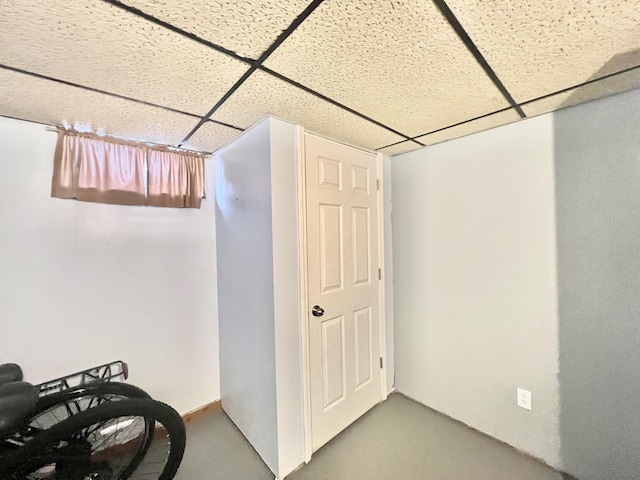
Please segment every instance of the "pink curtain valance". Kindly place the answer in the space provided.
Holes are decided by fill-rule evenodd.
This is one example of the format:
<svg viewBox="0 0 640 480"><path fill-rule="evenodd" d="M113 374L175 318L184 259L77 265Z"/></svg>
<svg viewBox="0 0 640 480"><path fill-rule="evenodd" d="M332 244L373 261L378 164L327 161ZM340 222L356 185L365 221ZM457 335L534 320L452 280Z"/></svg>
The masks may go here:
<svg viewBox="0 0 640 480"><path fill-rule="evenodd" d="M144 143L117 139L106 139L94 134L83 134L67 131L60 131L54 158L54 167L51 196L55 197L101 203L131 205L144 205L179 208L199 208L204 194L204 156L200 154L150 146Z"/></svg>

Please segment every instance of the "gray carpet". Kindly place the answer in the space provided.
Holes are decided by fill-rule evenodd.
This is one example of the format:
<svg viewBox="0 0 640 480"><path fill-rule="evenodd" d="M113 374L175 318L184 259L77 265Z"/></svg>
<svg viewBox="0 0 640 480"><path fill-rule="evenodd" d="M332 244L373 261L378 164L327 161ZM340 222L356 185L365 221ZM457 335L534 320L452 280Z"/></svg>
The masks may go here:
<svg viewBox="0 0 640 480"><path fill-rule="evenodd" d="M286 480L393 480L397 479L418 480L561 480L562 476L552 469L499 442L435 412L399 394L392 394L387 401L377 406L315 454L311 462L289 476ZM274 477L242 435L223 412L219 411L188 426L188 445L184 460L176 479L181 480L211 479L240 480L273 480Z"/></svg>

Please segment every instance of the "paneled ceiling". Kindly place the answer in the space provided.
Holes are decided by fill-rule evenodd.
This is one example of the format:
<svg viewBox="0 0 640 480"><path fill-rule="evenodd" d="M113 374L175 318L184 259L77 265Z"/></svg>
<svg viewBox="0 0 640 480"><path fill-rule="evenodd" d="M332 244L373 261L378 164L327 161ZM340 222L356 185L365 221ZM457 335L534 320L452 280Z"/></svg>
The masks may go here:
<svg viewBox="0 0 640 480"><path fill-rule="evenodd" d="M640 86L640 0L181 0L83 0L0 0L0 115L54 125L77 125L115 135L212 152L230 141L263 116L271 114L296 122L315 132L388 154L394 155Z"/></svg>

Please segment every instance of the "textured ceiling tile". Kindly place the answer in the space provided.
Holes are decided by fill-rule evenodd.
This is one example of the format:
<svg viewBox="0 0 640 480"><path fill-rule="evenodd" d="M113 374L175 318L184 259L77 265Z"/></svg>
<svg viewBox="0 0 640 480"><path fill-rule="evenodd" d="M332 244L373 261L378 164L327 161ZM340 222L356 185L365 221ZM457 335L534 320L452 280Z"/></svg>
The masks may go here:
<svg viewBox="0 0 640 480"><path fill-rule="evenodd" d="M437 132L419 137L415 139L426 145L432 145L464 136L510 123L520 120L520 116L512 109L506 111L500 112Z"/></svg>
<svg viewBox="0 0 640 480"><path fill-rule="evenodd" d="M539 115L552 111L586 102L610 95L623 92L635 88L640 88L640 68L602 80L559 94L539 100L523 106L525 113L529 116Z"/></svg>
<svg viewBox="0 0 640 480"><path fill-rule="evenodd" d="M302 125L313 132L325 135L360 146L372 149L403 140L402 137L301 90L263 72L256 72L248 80L214 115L214 119L240 127L247 128L265 115L271 114Z"/></svg>
<svg viewBox="0 0 640 480"><path fill-rule="evenodd" d="M66 122L72 124L90 125L93 131L102 130L106 133L123 137L167 144L178 144L198 120L190 116L169 112L165 110L120 99L0 69L0 115L48 124L61 125Z"/></svg>
<svg viewBox="0 0 640 480"><path fill-rule="evenodd" d="M378 150L379 152L384 154L390 156L401 154L416 150L422 148L419 144L411 141L407 141L395 145Z"/></svg>
<svg viewBox="0 0 640 480"><path fill-rule="evenodd" d="M185 148L208 152L213 152L225 145L240 135L242 131L227 127L208 121L202 125L184 146Z"/></svg>
<svg viewBox="0 0 640 480"><path fill-rule="evenodd" d="M101 1L22 0L18 2L3 0L0 18L0 63L45 75L197 114L205 114L248 68L245 64Z"/></svg>
<svg viewBox="0 0 640 480"><path fill-rule="evenodd" d="M324 2L267 60L266 66L405 134L413 136L507 107L506 101L431 1L419 0L392 1L368 0L333 0Z"/></svg>
<svg viewBox="0 0 640 480"><path fill-rule="evenodd" d="M590 79L640 64L639 40L640 36L640 0L490 0L449 0L448 4L470 36L517 102L522 102L579 84Z"/></svg>
<svg viewBox="0 0 640 480"><path fill-rule="evenodd" d="M126 0L127 4L135 7L157 18L235 52L243 57L258 58L295 19L309 4L311 0L191 0L187 2L177 2L173 0Z"/></svg>

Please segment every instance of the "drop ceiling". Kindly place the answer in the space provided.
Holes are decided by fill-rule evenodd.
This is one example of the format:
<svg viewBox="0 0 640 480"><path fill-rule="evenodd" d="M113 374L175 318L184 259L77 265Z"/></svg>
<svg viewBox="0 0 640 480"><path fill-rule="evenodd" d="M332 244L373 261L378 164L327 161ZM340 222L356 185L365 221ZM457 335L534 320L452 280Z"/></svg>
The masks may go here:
<svg viewBox="0 0 640 480"><path fill-rule="evenodd" d="M0 0L0 115L54 125L83 125L104 133L213 152L268 113L290 120L316 132L390 155L398 154L630 89L640 87L640 0L196 0L87 0L79 3L59 0Z"/></svg>

